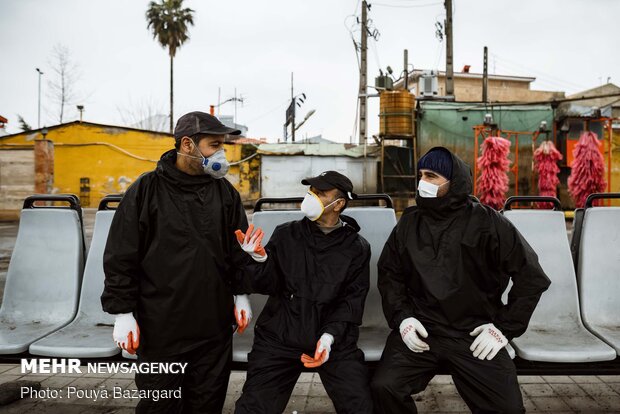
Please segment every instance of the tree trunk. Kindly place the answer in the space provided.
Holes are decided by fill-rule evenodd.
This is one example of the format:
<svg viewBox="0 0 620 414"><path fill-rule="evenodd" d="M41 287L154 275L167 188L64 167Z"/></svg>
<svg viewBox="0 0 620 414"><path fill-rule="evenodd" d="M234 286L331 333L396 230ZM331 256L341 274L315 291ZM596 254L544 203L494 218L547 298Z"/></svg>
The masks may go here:
<svg viewBox="0 0 620 414"><path fill-rule="evenodd" d="M170 133L173 134L173 130L174 128L173 124L174 120L173 115L173 57L171 54L170 59Z"/></svg>
<svg viewBox="0 0 620 414"><path fill-rule="evenodd" d="M65 73L64 68L62 68L61 73L61 100L60 107L61 105L60 112L60 124L64 123L63 122L64 110L66 96L65 91Z"/></svg>

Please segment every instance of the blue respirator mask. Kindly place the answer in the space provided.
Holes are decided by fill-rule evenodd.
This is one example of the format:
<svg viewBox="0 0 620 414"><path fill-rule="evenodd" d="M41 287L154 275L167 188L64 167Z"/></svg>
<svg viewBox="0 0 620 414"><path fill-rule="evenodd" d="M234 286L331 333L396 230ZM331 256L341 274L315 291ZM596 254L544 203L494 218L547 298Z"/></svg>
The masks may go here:
<svg viewBox="0 0 620 414"><path fill-rule="evenodd" d="M196 159L202 159L202 166L205 174L209 175L216 179L221 179L228 173L230 166L226 158L224 148L217 151L209 157L205 157L192 142L194 148L198 150L199 157L191 155L184 154L177 152L178 155L181 155Z"/></svg>

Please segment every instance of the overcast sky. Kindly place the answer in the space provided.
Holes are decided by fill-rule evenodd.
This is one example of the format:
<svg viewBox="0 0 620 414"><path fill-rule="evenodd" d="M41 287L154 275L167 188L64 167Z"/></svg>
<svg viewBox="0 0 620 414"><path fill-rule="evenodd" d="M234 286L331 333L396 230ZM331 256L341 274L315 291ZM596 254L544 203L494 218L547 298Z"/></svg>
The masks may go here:
<svg viewBox="0 0 620 414"><path fill-rule="evenodd" d="M294 71L295 93L306 92L307 102L299 109L298 117L315 108L316 112L297 133L310 136L320 134L335 141L349 142L355 124L358 68L350 30L358 40L360 32L353 15L361 13L359 0L185 0L186 6L195 10L195 26L190 28L190 39L178 52L175 61L175 120L184 113L195 110L208 111L209 105L217 103L219 86L223 100L232 97L235 89L246 101L237 107L237 122L248 125L250 137L281 138L286 106L290 97L290 74ZM0 114L10 120L6 130L18 133L18 113L34 128L37 124L37 66L43 71L41 126L58 124L58 109L49 96L50 56L56 43L68 47L81 74L75 88L80 100L67 108L65 122L79 118L74 104L85 104L84 120L119 126L146 107L168 114L169 64L168 54L152 37L145 24L146 0L0 0ZM489 46L491 73L537 77L533 89L575 92L601 85L610 77L612 83L620 84L620 0L454 0L454 41L455 71L469 63L472 72L482 72L482 47ZM435 21L443 21L445 14L441 0L382 0L371 3L370 19L381 36L369 42L368 71L371 86L380 67L392 66L397 74L403 67L402 50L408 48L410 63L421 69L445 68L445 44L439 42L435 34ZM369 134L378 132L378 100L372 99L369 108ZM233 104L222 105L221 114L233 114Z"/></svg>

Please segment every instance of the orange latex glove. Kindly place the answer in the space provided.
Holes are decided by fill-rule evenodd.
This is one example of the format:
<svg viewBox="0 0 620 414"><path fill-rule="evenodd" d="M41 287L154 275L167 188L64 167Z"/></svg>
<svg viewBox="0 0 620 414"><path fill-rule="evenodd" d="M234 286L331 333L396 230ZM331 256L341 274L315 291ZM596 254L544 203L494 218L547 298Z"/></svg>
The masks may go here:
<svg viewBox="0 0 620 414"><path fill-rule="evenodd" d="M332 335L327 333L324 333L319 340L316 347L314 358L313 358L306 354L302 354L301 361L306 368L315 368L320 366L328 361L331 349L334 339Z"/></svg>
<svg viewBox="0 0 620 414"><path fill-rule="evenodd" d="M234 313L236 321L238 326L237 331L241 335L249 325L252 318L252 311L248 296L246 295L238 295L234 297L235 306L234 307Z"/></svg>
<svg viewBox="0 0 620 414"><path fill-rule="evenodd" d="M268 258L265 250L261 243L265 233L259 227L254 231L254 226L252 223L248 228L245 234L240 230L236 230L235 234L239 244L243 251L247 252L256 262L263 262Z"/></svg>
<svg viewBox="0 0 620 414"><path fill-rule="evenodd" d="M128 313L124 314L118 314L116 317L113 332L113 338L118 347L124 349L130 354L134 355L139 347L140 335L140 331L137 323L132 313Z"/></svg>

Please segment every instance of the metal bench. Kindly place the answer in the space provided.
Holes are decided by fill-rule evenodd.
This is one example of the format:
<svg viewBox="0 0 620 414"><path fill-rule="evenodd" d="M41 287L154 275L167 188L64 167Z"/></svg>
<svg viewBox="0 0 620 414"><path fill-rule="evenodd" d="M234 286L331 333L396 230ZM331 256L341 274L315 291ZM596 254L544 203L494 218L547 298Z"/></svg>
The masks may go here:
<svg viewBox="0 0 620 414"><path fill-rule="evenodd" d="M100 299L104 284L103 259L104 250L111 223L115 212L110 204L120 202L122 195L111 195L103 199L96 214L93 236L85 267L77 317L68 325L56 332L32 344L29 349L31 354L36 355L59 357L88 358L99 358L113 356L121 352L112 339L114 316L102 311Z"/></svg>
<svg viewBox="0 0 620 414"><path fill-rule="evenodd" d="M590 195L586 201L582 227L580 231L581 238L579 244L578 280L583 320L587 328L612 347L620 356L620 301L618 297L620 293L620 207L592 207L593 201L599 199L620 199L620 193L600 193Z"/></svg>
<svg viewBox="0 0 620 414"><path fill-rule="evenodd" d="M381 306L381 300L377 287L377 260L389 235L396 223L396 219L391 200L387 195L379 194L377 195L360 195L358 199L363 202L375 202L382 199L387 207L348 207L344 213L357 221L361 228L360 234L370 243L372 253L370 263L370 289L366 302L358 345L365 355L366 361L379 361L389 330ZM299 208L284 210L262 210L263 204L293 205L301 202L303 198L282 198L280 199L261 199L256 204L252 221L255 226L262 228L265 233L262 243L266 244L276 226L283 223L304 218ZM242 335L235 334L233 341L233 362L247 363L247 355L252 348L254 323L266 303L267 296L252 294L250 298L254 316L253 321Z"/></svg>
<svg viewBox="0 0 620 414"><path fill-rule="evenodd" d="M552 282L549 289L543 295L532 317L527 332L512 341L518 355L522 358L532 361L561 362L578 362L607 361L615 359L617 353L585 328L581 320L576 279L565 224L565 219L558 199L551 197L535 197L509 197L504 206L504 216L512 222L538 255L541 266ZM550 202L554 204L554 210L512 209L513 203L526 202Z"/></svg>
<svg viewBox="0 0 620 414"><path fill-rule="evenodd" d="M59 200L70 203L72 210L28 205L22 215L22 221L8 275L4 301L0 310L0 361L18 363L21 358L38 356L26 351L31 343L60 329L74 319L79 288L83 241L77 198L65 196ZM614 240L620 240L620 208L608 207L591 207L591 201L586 211L579 255L580 261L578 284L584 325L618 350L614 327L620 326L618 319L620 312L614 298L620 290L620 260ZM368 297L359 344L364 351L371 371L382 351L388 330L384 320L376 287L376 259L383 247L384 242L395 223L392 209L374 207L351 207L344 213L357 219L362 228L361 234L372 244L371 273L371 290ZM543 298L532 321L553 318L574 301L566 300L555 307L545 308L545 297L553 293L553 289L562 286L576 294L575 286L570 286L569 279L555 280L560 269L548 270L548 266L570 266L571 261L566 258L566 246L561 260L557 257L556 248L547 248L554 243L567 243L566 234L560 231L559 211L511 211L509 207L506 212L508 218L515 223L537 252L543 266L554 282ZM515 359L518 375L620 375L620 357L606 361L587 359L582 362L544 362L562 360L551 354L544 361L521 345L522 349ZM292 210L263 211L257 204L254 223L263 227L267 240L278 223L302 218L300 211L296 208L301 199L283 199L294 204ZM247 354L252 347L253 324L242 336L235 335L233 365L234 369L246 369ZM112 362L123 359L115 348L113 355L97 359L74 352L63 354L70 357L80 357L82 364L92 361ZM256 320L267 298L260 295L250 295ZM103 222L97 217L92 250L96 247L102 234L99 230ZM550 352L565 356L565 343L554 345ZM110 338L109 333L100 337L105 348ZM80 309L85 309L87 297L83 295ZM86 277L82 293L86 292L90 277ZM547 235L531 235L548 228ZM537 226L525 224L536 217ZM59 201L58 198L37 198L46 201ZM33 287L30 275L40 282ZM92 304L99 311L99 297ZM515 339L515 346L528 335ZM572 328L567 327L565 333L574 334ZM554 235L553 243L548 238ZM90 327L85 332L93 332Z"/></svg>
<svg viewBox="0 0 620 414"><path fill-rule="evenodd" d="M68 324L75 317L84 263L84 241L79 200L74 195L35 195L25 199L21 215L17 238L9 266L2 304L0 311L0 354L17 354L27 351L30 344ZM36 202L69 203L69 207L45 206L35 206Z"/></svg>

